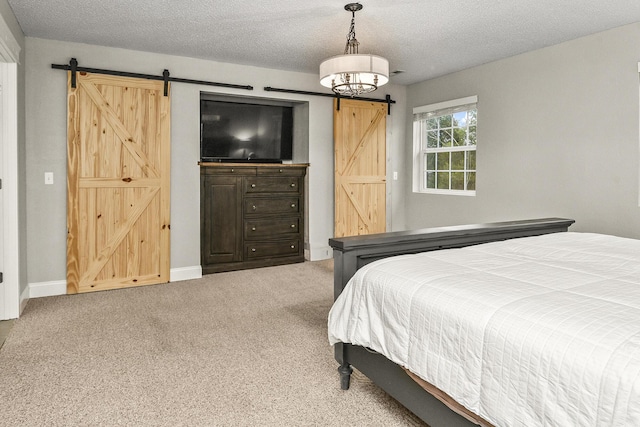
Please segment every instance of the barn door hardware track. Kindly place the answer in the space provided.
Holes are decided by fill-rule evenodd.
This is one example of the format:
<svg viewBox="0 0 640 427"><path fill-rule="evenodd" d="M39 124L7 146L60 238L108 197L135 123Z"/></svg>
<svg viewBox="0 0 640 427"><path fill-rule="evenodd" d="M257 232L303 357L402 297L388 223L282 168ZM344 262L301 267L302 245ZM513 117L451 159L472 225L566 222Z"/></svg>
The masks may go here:
<svg viewBox="0 0 640 427"><path fill-rule="evenodd" d="M152 80L164 81L164 95L168 96L168 82L172 82L193 84L213 86L249 90L253 90L253 86L247 85L239 85L199 80L186 79L171 77L169 72L166 68L161 76L127 72L83 67L79 67L76 58L71 58L69 65L63 64L52 64L51 68L71 71L71 87L76 88L76 72L87 72L101 74L127 77L142 78Z"/></svg>
<svg viewBox="0 0 640 427"><path fill-rule="evenodd" d="M264 87L264 91L271 91L275 92L288 93L308 95L330 97L337 99L337 103L336 108L339 112L340 108L340 101L342 98L347 99L358 101L375 102L382 102L387 103L388 116L391 114L391 105L397 102L391 99L391 96L387 94L384 99L367 98L359 97L342 97L335 94L324 93L320 92L314 92L297 90L276 88L270 87Z"/></svg>

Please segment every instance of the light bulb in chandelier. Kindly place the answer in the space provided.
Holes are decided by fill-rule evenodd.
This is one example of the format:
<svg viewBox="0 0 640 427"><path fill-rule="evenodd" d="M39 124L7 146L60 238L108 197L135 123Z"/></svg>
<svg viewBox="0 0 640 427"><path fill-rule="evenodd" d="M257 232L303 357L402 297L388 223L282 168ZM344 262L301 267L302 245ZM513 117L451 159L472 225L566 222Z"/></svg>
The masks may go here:
<svg viewBox="0 0 640 427"><path fill-rule="evenodd" d="M357 53L359 44L355 36L355 12L362 9L362 5L358 3L346 4L344 9L353 13L345 47L344 54L329 58L320 64L320 85L330 88L338 95L352 97L373 91L388 82L389 68L388 62L385 58L375 55Z"/></svg>

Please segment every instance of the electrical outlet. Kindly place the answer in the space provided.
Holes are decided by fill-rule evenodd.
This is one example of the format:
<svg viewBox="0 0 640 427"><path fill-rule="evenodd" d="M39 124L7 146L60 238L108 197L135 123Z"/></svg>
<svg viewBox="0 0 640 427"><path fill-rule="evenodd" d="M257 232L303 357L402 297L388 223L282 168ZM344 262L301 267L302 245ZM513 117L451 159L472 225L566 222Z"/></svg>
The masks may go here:
<svg viewBox="0 0 640 427"><path fill-rule="evenodd" d="M398 178L398 173L399 172L395 171L393 173L393 180L397 180Z"/></svg>
<svg viewBox="0 0 640 427"><path fill-rule="evenodd" d="M54 183L53 176L53 172L45 172L44 177L45 185L51 185Z"/></svg>

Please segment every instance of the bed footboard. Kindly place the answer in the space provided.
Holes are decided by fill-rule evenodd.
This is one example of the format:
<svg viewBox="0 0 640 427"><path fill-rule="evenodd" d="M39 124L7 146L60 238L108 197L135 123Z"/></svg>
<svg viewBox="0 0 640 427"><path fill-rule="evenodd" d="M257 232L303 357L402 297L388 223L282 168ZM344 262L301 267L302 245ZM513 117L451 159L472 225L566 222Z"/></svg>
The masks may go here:
<svg viewBox="0 0 640 427"><path fill-rule="evenodd" d="M443 227L338 238L329 239L329 244L333 248L334 264L334 299L338 296L349 280L359 268L371 262L391 256L462 247L522 237L534 236L558 232L565 232L575 221L571 219L555 218L536 219Z"/></svg>
<svg viewBox="0 0 640 427"><path fill-rule="evenodd" d="M462 247L516 238L535 236L566 231L575 221L570 219L556 218L538 219L433 228L418 230L329 239L329 244L333 248L334 260L334 299L338 297L348 282L358 269L371 262L391 256ZM441 402L418 386L402 369L381 355L372 353L361 347L340 343L335 344L335 358L340 365L339 369L341 388L348 389L353 366L363 373L375 383L422 419L434 427L439 426L471 426L476 424L450 410Z"/></svg>

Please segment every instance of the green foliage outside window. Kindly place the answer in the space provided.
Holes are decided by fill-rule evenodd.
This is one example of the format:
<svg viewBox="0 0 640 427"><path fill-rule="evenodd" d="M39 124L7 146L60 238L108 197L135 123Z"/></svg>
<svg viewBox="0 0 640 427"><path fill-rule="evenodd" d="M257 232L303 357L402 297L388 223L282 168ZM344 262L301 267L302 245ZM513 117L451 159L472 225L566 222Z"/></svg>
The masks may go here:
<svg viewBox="0 0 640 427"><path fill-rule="evenodd" d="M477 110L473 108L465 111L459 111L428 118L424 122L425 137L423 138L424 162L424 184L427 189L470 191L475 191L476 173L476 148Z"/></svg>

